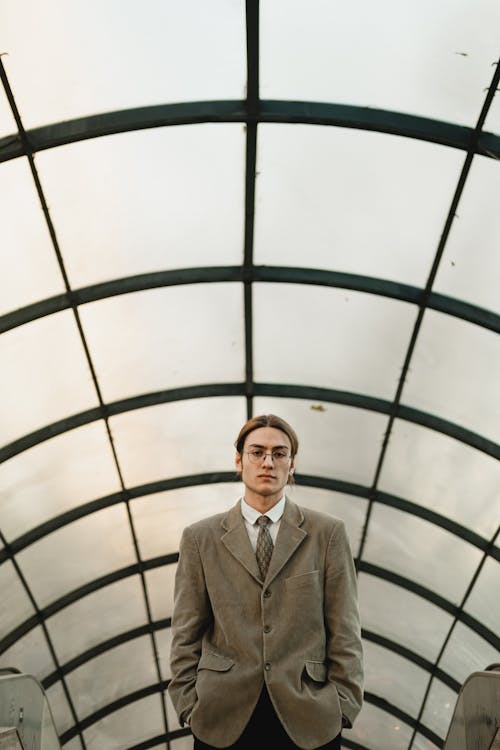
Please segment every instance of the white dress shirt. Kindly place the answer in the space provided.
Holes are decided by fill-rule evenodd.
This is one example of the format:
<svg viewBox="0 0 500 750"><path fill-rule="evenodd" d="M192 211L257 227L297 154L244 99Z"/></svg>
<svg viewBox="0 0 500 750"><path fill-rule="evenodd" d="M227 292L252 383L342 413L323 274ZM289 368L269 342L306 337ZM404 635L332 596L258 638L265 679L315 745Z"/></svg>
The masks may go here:
<svg viewBox="0 0 500 750"><path fill-rule="evenodd" d="M271 522L267 527L270 533L274 545L276 541L282 515L283 515L285 504L285 495L268 511L264 514L261 513L249 505L244 498L241 498L241 512L243 516L250 541L254 552L256 551L257 539L259 531L259 526L255 523L261 515L265 515L269 518Z"/></svg>

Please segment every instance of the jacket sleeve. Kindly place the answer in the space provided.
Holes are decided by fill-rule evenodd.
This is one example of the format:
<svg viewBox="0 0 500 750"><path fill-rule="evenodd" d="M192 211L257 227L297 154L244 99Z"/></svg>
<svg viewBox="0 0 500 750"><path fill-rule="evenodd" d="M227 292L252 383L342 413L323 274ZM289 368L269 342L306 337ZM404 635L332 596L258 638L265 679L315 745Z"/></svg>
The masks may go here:
<svg viewBox="0 0 500 750"><path fill-rule="evenodd" d="M181 726L188 720L197 699L196 690L196 677L203 635L209 627L212 615L202 564L197 543L192 531L189 527L184 530L180 544L179 558L175 581L174 606L172 621L171 672L171 680L169 684L168 691L180 722Z"/></svg>
<svg viewBox="0 0 500 750"><path fill-rule="evenodd" d="M339 697L344 723L348 727L352 725L361 708L363 696L363 659L360 622L357 595L357 582L354 564L344 524L341 520L334 528L330 538L327 552L325 582L325 619L327 631L327 649L328 679L335 684Z"/></svg>

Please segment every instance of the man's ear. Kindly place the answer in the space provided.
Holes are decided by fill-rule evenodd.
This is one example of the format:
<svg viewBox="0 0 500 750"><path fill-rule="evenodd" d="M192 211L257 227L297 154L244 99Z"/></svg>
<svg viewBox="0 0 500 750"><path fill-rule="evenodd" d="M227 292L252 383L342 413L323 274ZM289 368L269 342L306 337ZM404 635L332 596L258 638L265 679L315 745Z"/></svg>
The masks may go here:
<svg viewBox="0 0 500 750"><path fill-rule="evenodd" d="M235 465L237 473L242 473L242 458L240 453L236 451L235 460Z"/></svg>

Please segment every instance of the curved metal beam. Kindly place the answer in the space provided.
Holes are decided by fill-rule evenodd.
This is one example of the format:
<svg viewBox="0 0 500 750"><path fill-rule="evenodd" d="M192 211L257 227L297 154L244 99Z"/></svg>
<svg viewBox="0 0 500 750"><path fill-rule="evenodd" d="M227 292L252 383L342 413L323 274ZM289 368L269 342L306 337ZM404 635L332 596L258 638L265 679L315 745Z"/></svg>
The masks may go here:
<svg viewBox="0 0 500 750"><path fill-rule="evenodd" d="M289 283L337 288L378 295L418 305L423 302L424 290L418 287L375 277L311 268L275 266L215 266L209 267L185 268L141 274L112 280L73 290L70 295L66 293L33 303L0 316L0 334L43 317L80 305L134 292L179 285L203 283L236 282L247 284L254 282ZM439 293L431 292L426 307L483 327L500 334L500 315L491 311Z"/></svg>
<svg viewBox="0 0 500 750"><path fill-rule="evenodd" d="M414 581L385 568L361 561L358 569L363 572L389 582L413 593L432 603L450 614L465 624L500 652L500 637L476 619L433 591L419 584ZM45 620L73 603L92 593L118 581L148 570L176 563L178 559L178 552L142 561L142 565L136 563L117 570L89 582L71 591L40 610L40 615ZM40 621L39 616L32 616L19 625L0 641L0 653L6 650L28 632L38 625Z"/></svg>
<svg viewBox="0 0 500 750"><path fill-rule="evenodd" d="M146 697L159 693L163 693L167 689L169 681L164 681L160 683L150 685L128 694L122 696L118 699L100 708L80 721L80 728L84 730L114 712ZM401 709L382 698L366 690L364 696L365 701L391 715L416 730L440 748L444 745L443 740L425 725L415 719ZM70 741L78 733L76 727L71 727L60 735L60 740L63 745ZM178 731L170 732L165 737L171 741L175 737L185 736L190 733L189 730L180 730L182 734ZM148 741L135 746L136 750L140 748L153 747L157 744L158 736ZM150 742L156 743L151 746Z"/></svg>
<svg viewBox="0 0 500 750"><path fill-rule="evenodd" d="M64 664L61 668L62 674L66 675L84 664L114 648L130 641L147 635L151 632L151 628L156 632L171 627L171 618L165 618L161 620L152 621L150 628L149 623L118 634L110 638L95 645L91 648L79 653L78 655ZM60 677L56 670L48 675L41 681L44 688L46 690L59 681Z"/></svg>
<svg viewBox="0 0 500 750"><path fill-rule="evenodd" d="M470 151L474 129L438 120L381 109L332 103L277 100L260 100L258 113L252 111L244 100L218 100L167 104L109 112L52 124L26 131L29 147L31 154L48 149L99 137L121 133L168 126L208 123L266 123L320 125L372 131L401 136L451 147L465 151ZM485 131L480 137L473 152L492 158L500 159L500 136ZM16 133L0 139L0 162L18 158L26 153Z"/></svg>
<svg viewBox="0 0 500 750"><path fill-rule="evenodd" d="M95 658L118 646L149 634L149 624L121 632L110 638L97 644L81 653L61 666L59 671L55 671L45 677L42 681L43 689L48 689L60 680L61 674L66 675ZM366 629L362 629L362 636L364 640L374 643L398 655L436 677L458 694L461 685L448 674L420 655L397 642ZM156 632L171 627L171 618L164 619L152 622L152 628Z"/></svg>
<svg viewBox="0 0 500 750"><path fill-rule="evenodd" d="M213 472L175 477L128 488L126 492L120 491L96 499L75 507L50 519L21 535L9 543L8 548L0 549L0 565L13 555L18 553L33 543L75 521L103 509L125 501L126 497L132 500L161 492L183 488L211 484L236 482L240 481L233 471L228 472ZM468 528L426 507L397 496L376 489L374 501L409 514L433 524L481 550L500 562L500 548L491 545L490 541ZM296 485L322 489L346 494L363 499L369 499L372 495L370 487L327 477L299 474L295 474Z"/></svg>
<svg viewBox="0 0 500 750"><path fill-rule="evenodd" d="M440 417L400 404L395 408L391 401L353 392L299 385L287 384L253 383L253 395L311 400L345 405L399 418L431 429L452 438L500 460L500 445L478 434ZM225 396L247 396L246 383L219 383L184 387L148 393L113 402L81 412L48 425L24 436L0 448L0 464L5 461L51 438L95 421L149 406L185 400Z"/></svg>

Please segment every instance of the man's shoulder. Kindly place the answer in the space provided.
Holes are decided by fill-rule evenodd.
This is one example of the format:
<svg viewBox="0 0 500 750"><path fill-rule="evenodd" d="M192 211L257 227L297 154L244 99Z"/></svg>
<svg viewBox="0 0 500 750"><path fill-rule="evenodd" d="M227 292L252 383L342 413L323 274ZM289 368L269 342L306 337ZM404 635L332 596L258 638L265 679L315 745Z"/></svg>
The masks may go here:
<svg viewBox="0 0 500 750"><path fill-rule="evenodd" d="M315 510L299 504L296 504L304 519L303 524L306 528L309 527L319 528L328 530L332 532L339 528L344 528L345 524L343 520L333 515L320 511Z"/></svg>
<svg viewBox="0 0 500 750"><path fill-rule="evenodd" d="M208 532L215 530L220 530L221 526L231 509L230 507L228 510L203 518L187 526L185 530L192 533L196 536Z"/></svg>

